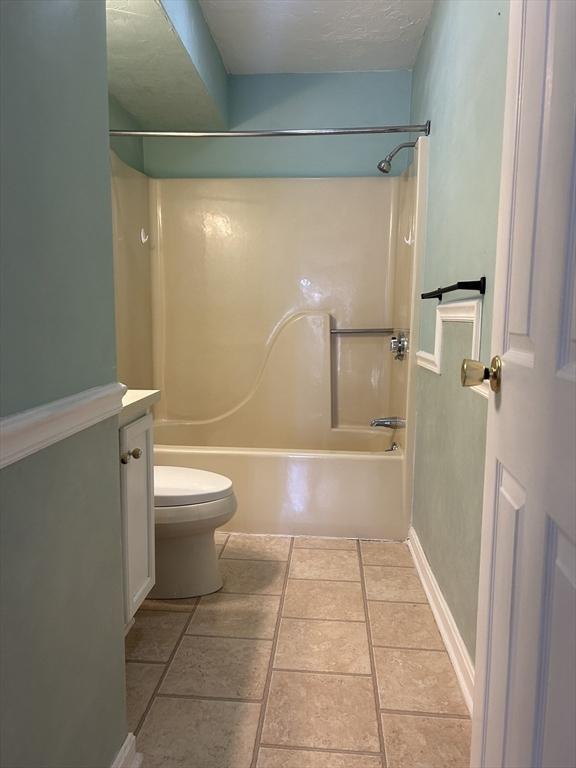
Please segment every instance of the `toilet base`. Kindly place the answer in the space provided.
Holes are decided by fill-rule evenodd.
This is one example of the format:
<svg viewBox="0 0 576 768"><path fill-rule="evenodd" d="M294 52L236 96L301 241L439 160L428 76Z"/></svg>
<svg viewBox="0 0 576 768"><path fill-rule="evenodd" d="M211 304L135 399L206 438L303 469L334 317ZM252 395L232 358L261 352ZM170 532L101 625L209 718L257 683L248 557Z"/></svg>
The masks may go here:
<svg viewBox="0 0 576 768"><path fill-rule="evenodd" d="M153 599L169 599L186 598L205 595L218 591L224 584L220 573L214 539L214 531L210 530L189 536L156 537L156 583L149 596Z"/></svg>

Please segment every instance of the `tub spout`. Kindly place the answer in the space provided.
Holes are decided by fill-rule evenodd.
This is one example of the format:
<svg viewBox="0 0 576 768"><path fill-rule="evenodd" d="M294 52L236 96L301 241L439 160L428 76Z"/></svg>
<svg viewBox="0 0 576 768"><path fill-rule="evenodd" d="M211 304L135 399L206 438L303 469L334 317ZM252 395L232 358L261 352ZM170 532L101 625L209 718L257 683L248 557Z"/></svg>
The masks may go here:
<svg viewBox="0 0 576 768"><path fill-rule="evenodd" d="M393 429L402 429L406 427L406 419L399 417L385 417L383 418L376 418L371 421L370 424L371 427L383 427Z"/></svg>

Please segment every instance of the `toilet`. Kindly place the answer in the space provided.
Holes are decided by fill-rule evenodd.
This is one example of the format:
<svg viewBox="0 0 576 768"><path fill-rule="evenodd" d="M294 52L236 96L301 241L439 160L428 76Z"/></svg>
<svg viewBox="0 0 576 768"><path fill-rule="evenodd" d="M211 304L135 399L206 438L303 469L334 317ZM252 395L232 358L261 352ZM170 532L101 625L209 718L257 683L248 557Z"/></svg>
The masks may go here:
<svg viewBox="0 0 576 768"><path fill-rule="evenodd" d="M225 476L202 470L170 466L154 466L155 537L156 547L156 583L149 597L157 599L184 598L209 594L221 588L223 583L219 568L214 539L215 529L227 523L234 515L237 505L231 480Z"/></svg>

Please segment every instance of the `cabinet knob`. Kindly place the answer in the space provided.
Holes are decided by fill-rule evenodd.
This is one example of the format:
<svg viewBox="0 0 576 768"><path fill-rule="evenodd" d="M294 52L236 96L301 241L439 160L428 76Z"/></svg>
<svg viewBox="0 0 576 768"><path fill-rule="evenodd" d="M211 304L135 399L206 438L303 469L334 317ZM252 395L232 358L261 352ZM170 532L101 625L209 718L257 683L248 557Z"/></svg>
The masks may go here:
<svg viewBox="0 0 576 768"><path fill-rule="evenodd" d="M142 449L137 447L129 451L122 453L120 459L122 464L128 464L131 458L140 459L142 455Z"/></svg>

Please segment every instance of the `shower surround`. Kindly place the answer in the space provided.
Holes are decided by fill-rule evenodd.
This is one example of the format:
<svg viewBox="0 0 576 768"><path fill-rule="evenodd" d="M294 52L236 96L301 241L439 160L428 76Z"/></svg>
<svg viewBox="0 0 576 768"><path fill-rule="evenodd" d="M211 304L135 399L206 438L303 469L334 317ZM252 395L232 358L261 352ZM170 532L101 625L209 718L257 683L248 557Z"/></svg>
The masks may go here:
<svg viewBox="0 0 576 768"><path fill-rule="evenodd" d="M337 329L366 328L409 330L412 326L416 177L413 168L402 177L384 178L146 180L149 186L153 384L163 395L155 414L155 463L195 467L223 473L232 479L240 502L233 528L247 532L356 536L404 539L408 531L409 513L405 490L405 432L369 428L370 419L379 416L407 416L409 361L395 361L389 350L389 334L344 336L331 332ZM116 238L130 224L115 211ZM131 222L132 234L143 225ZM117 188L114 201L123 197ZM387 451L395 441L399 449Z"/></svg>

